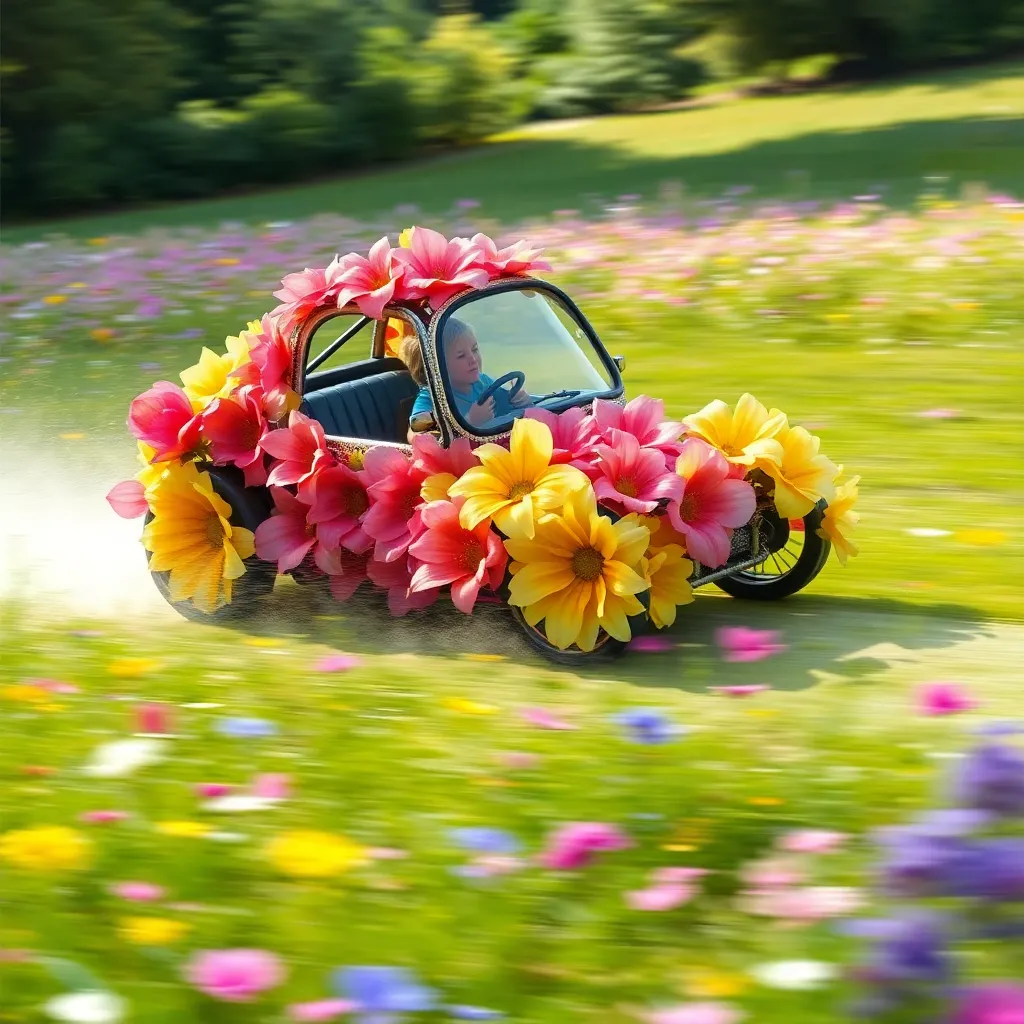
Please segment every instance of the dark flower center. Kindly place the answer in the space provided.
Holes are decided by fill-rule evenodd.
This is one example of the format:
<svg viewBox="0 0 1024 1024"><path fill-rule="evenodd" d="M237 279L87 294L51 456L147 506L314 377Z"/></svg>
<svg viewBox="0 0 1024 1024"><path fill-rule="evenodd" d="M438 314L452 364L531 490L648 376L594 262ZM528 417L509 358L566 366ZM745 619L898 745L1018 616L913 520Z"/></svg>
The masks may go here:
<svg viewBox="0 0 1024 1024"><path fill-rule="evenodd" d="M604 557L594 548L589 546L577 549L573 555L572 562L573 574L580 579L592 582L599 578L603 573Z"/></svg>

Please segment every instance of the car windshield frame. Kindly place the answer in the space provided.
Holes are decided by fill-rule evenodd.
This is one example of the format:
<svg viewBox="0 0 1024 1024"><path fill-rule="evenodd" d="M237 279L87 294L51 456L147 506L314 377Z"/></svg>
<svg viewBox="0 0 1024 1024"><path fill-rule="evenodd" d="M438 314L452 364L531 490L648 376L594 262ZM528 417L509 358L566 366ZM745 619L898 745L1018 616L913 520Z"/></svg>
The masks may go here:
<svg viewBox="0 0 1024 1024"><path fill-rule="evenodd" d="M572 394L537 407L555 413L577 406L589 406L596 399L614 400L622 396L624 388L619 369L584 314L566 293L551 283L528 277L515 277L494 281L480 288L464 292L452 298L437 311L430 325L427 370L429 388L436 410L442 410L436 418L450 425L459 435L481 441L494 440L510 433L518 415L492 428L475 427L463 419L459 412L445 366L444 346L440 343L446 324L457 311L474 302L484 301L490 295L516 291L538 292L561 306L583 332L611 382L605 390L597 391L592 389L583 394ZM587 354L580 339L571 338L586 359Z"/></svg>

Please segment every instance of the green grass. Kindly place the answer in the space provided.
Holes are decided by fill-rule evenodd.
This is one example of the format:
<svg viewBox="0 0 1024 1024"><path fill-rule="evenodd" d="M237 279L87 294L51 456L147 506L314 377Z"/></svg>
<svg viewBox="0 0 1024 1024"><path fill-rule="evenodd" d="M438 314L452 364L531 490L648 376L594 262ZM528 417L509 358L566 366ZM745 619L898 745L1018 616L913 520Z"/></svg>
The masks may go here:
<svg viewBox="0 0 1024 1024"><path fill-rule="evenodd" d="M980 180L997 189L1022 191L1024 166L1019 157L1024 141L1024 65L1004 64L785 97L747 99L705 108L529 126L471 151L274 191L6 228L5 241L16 243L59 231L81 237L132 232L156 225L215 224L225 220L258 222L307 217L327 211L364 221L392 211L397 204L415 204L426 214L442 214L460 199L477 199L487 216L506 220L545 215L558 207L592 209L625 193L654 198L663 182L681 182L695 198L717 195L730 186L751 186L759 196L835 199L884 188L886 200L899 205L917 196L925 176L947 177L954 188Z"/></svg>

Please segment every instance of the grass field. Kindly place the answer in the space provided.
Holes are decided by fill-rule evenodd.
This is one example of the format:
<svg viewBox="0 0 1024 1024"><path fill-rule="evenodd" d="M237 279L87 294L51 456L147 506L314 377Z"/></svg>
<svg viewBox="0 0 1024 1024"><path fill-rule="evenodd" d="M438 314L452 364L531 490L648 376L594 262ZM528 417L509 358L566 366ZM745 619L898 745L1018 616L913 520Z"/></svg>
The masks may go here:
<svg viewBox="0 0 1024 1024"><path fill-rule="evenodd" d="M558 127L426 166L285 193L63 224L76 238L0 249L3 526L0 703L0 1023L48 1020L41 1006L61 991L105 987L129 1002L123 1019L145 1023L303 1020L291 1006L332 996L329 971L348 964L407 966L438 993L438 1009L414 1020L489 1019L466 1008L493 1009L522 1024L629 1024L665 1005L715 1001L761 1024L841 1021L859 990L849 977L864 944L842 932L841 917L873 917L893 907L874 885L880 852L872 833L933 806L980 725L1020 715L1022 504L1020 268L1024 265L1024 206L1003 192L1019 191L1021 70L1013 67L888 86ZM438 227L535 235L610 349L626 354L628 391L662 396L672 417L748 390L819 434L828 455L862 477L860 556L843 571L833 560L808 591L781 605L751 605L709 593L681 611L664 650L566 671L535 660L501 610L464 617L447 606L395 621L372 594L341 606L316 590L282 583L259 617L229 629L185 623L164 607L146 576L135 523L113 517L102 494L136 467L123 419L130 399L268 309L280 275L368 243L411 218L384 212L407 200L435 213ZM842 910L754 914L743 879L793 829L843 832L838 852L800 857L806 885L843 889ZM262 947L280 957L288 976L253 1003L218 1002L182 979L186 963L201 950ZM591 821L616 826L631 844L579 871L554 871L537 862L560 825ZM963 941L963 981L1024 976L1020 942ZM703 867L697 895L662 913L634 909L653 869ZM140 704L158 704L167 736L138 751L146 764L96 772L97 747L153 729ZM714 640L719 626L776 630L785 649L759 662L731 663ZM919 688L942 679L959 684L978 707L947 719L920 714ZM638 744L614 716L652 706L682 730L665 745ZM244 796L253 778L272 775L279 799L218 805L203 784L225 784ZM10 834L41 826L68 827L19 856ZM795 961L829 965L817 982L766 965ZM741 701L714 688L755 684L771 688ZM591 209L588 192L614 199L592 217L550 211ZM151 902L129 901L123 882L149 882ZM501 829L498 837L452 832L468 826ZM341 651L355 656L344 670L323 660ZM460 197L484 204L441 216ZM957 199L968 179L992 186ZM315 220L266 224L330 210Z"/></svg>

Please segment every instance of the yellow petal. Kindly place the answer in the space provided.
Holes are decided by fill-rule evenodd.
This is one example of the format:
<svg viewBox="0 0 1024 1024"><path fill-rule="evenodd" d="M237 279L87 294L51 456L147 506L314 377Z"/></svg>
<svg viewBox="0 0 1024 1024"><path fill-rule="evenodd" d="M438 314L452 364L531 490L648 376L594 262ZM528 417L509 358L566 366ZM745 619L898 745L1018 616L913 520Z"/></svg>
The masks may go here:
<svg viewBox="0 0 1024 1024"><path fill-rule="evenodd" d="M555 593L570 587L574 584L576 578L566 562L540 561L527 564L514 575L510 583L510 603L519 606L531 605Z"/></svg>

